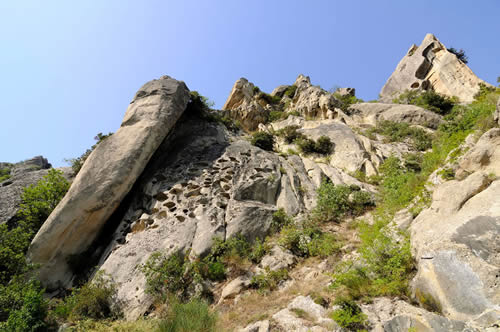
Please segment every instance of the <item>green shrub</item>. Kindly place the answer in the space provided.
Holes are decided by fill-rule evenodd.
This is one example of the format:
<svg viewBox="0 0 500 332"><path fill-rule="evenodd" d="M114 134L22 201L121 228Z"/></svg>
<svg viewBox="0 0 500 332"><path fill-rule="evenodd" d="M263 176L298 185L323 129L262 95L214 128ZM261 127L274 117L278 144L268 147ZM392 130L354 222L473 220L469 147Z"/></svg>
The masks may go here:
<svg viewBox="0 0 500 332"><path fill-rule="evenodd" d="M288 116L288 114L282 111L270 111L268 118L268 122L272 122L277 121L284 119Z"/></svg>
<svg viewBox="0 0 500 332"><path fill-rule="evenodd" d="M438 176L439 174L443 179L448 180L453 180L455 177L455 173L453 169L449 168L444 168L438 172Z"/></svg>
<svg viewBox="0 0 500 332"><path fill-rule="evenodd" d="M254 86L252 90L253 92L253 94L257 94L261 92L260 88L258 86Z"/></svg>
<svg viewBox="0 0 500 332"><path fill-rule="evenodd" d="M320 137L319 137L315 144L315 145L314 149L316 153L325 154L330 154L332 150L333 146L333 144L328 136L322 136Z"/></svg>
<svg viewBox="0 0 500 332"><path fill-rule="evenodd" d="M326 251L322 250L328 246L332 247L327 242L331 239L326 238L326 240L322 238L323 234L318 225L311 221L307 221L299 224L290 224L282 228L278 240L278 244L289 250L296 255L306 257L311 256L311 249L315 255L319 255ZM320 242L325 240L325 243ZM312 244L310 243L316 241Z"/></svg>
<svg viewBox="0 0 500 332"><path fill-rule="evenodd" d="M378 122L376 127L371 129L369 133L378 133L383 135L387 137L387 142L401 142L407 139L407 138L411 139L413 147L419 151L423 151L431 148L432 144L432 136L430 135L424 130L420 128L410 126L408 123L401 122L401 123L384 120L385 121Z"/></svg>
<svg viewBox="0 0 500 332"><path fill-rule="evenodd" d="M346 299L341 299L336 301L336 304L340 306L340 308L332 312L331 317L336 323L343 328L348 329L352 331L358 331L364 328L367 323L367 315L363 314L361 309L354 301Z"/></svg>
<svg viewBox="0 0 500 332"><path fill-rule="evenodd" d="M315 151L315 141L311 139L304 137L296 139L294 143L296 144L301 152L305 154L314 153Z"/></svg>
<svg viewBox="0 0 500 332"><path fill-rule="evenodd" d="M181 298L192 281L193 275L190 268L190 264L186 256L181 252L175 253L167 257L161 253L157 252L151 255L146 262L140 267L141 271L146 276L146 292L154 297L158 300L165 301L170 294L180 297Z"/></svg>
<svg viewBox="0 0 500 332"><path fill-rule="evenodd" d="M361 99L359 99L354 96L348 94L344 95L341 95L337 93L334 93L334 97L340 102L340 109L344 112L348 113L349 108L352 104L361 103L364 101Z"/></svg>
<svg viewBox="0 0 500 332"><path fill-rule="evenodd" d="M479 83L479 91L474 95L474 99L477 101L484 101L485 98L489 95L497 90L497 88L487 85L484 83Z"/></svg>
<svg viewBox="0 0 500 332"><path fill-rule="evenodd" d="M293 126L289 126L285 127L277 132L277 135L284 138L284 139L287 144L291 144L292 143L296 140L302 138L304 138L304 135L297 131L300 127L295 125L291 125Z"/></svg>
<svg viewBox="0 0 500 332"><path fill-rule="evenodd" d="M10 178L11 169L7 167L3 168L0 168L0 183Z"/></svg>
<svg viewBox="0 0 500 332"><path fill-rule="evenodd" d="M80 288L73 290L72 294L56 307L55 312L63 318L69 318L70 320L93 319L98 320L111 318L112 319L120 318L121 314L119 307L115 303L116 299L117 289L115 284L112 280L110 276L106 275L103 271L99 271L93 279Z"/></svg>
<svg viewBox="0 0 500 332"><path fill-rule="evenodd" d="M416 172L420 172L422 168L422 164L423 160L422 154L418 153L410 153L406 155L405 154L404 163L405 168L411 171Z"/></svg>
<svg viewBox="0 0 500 332"><path fill-rule="evenodd" d="M439 94L431 90L422 91L418 90L407 90L397 97L398 98L393 99L393 103L404 104L411 104L422 107L429 110L439 114L445 114L449 113L457 102L457 98L450 98Z"/></svg>
<svg viewBox="0 0 500 332"><path fill-rule="evenodd" d="M219 261L214 261L216 262L210 262L206 265L208 266L207 272L207 278L213 281L220 281L225 279L226 275L226 269L224 264L223 263Z"/></svg>
<svg viewBox="0 0 500 332"><path fill-rule="evenodd" d="M265 273L259 274L253 276L250 282L250 287L261 290L275 290L280 283L285 280L289 278L287 269L281 269L273 271L266 269Z"/></svg>
<svg viewBox="0 0 500 332"><path fill-rule="evenodd" d="M256 239L252 247L251 251L249 255L250 260L254 263L260 263L260 262L264 256L268 253L270 249L268 244L264 241L260 239Z"/></svg>
<svg viewBox="0 0 500 332"><path fill-rule="evenodd" d="M271 95L264 92L260 92L257 96L257 100L258 99L264 100L267 104L279 104L281 100L282 99L278 96L271 96Z"/></svg>
<svg viewBox="0 0 500 332"><path fill-rule="evenodd" d="M159 326L159 332L217 332L216 323L217 325L217 314L211 311L207 303L198 299L194 299L186 303L172 302L169 306L166 319L162 320Z"/></svg>
<svg viewBox="0 0 500 332"><path fill-rule="evenodd" d="M422 307L428 311L433 312L435 312L439 314L442 314L442 307L441 303L437 300L430 294L422 291L421 291L418 287L415 292L415 296L418 301Z"/></svg>
<svg viewBox="0 0 500 332"><path fill-rule="evenodd" d="M271 134L264 132L259 132L261 131L257 132L252 135L251 144L260 148L264 150L271 151L273 150L274 140L274 136Z"/></svg>
<svg viewBox="0 0 500 332"><path fill-rule="evenodd" d="M460 60L465 64L469 63L468 62L468 58L465 54L465 51L462 49L458 50L452 47L447 49L450 53L452 53Z"/></svg>
<svg viewBox="0 0 500 332"><path fill-rule="evenodd" d="M284 93L284 96L286 96L290 98L293 98L295 95L297 88L297 87L298 86L292 85L288 87Z"/></svg>
<svg viewBox="0 0 500 332"><path fill-rule="evenodd" d="M8 332L29 332L46 331L48 326L45 320L47 313L47 303L43 296L44 292L37 281L32 280L26 283L22 282L14 287L20 287L15 290L10 286L5 289L0 285L0 330Z"/></svg>
<svg viewBox="0 0 500 332"><path fill-rule="evenodd" d="M293 223L293 218L287 215L283 208L281 208L274 212L273 214L270 228L272 233L278 232L285 226L287 226Z"/></svg>
<svg viewBox="0 0 500 332"><path fill-rule="evenodd" d="M25 273L28 267L25 261L25 254L33 238L43 223L55 207L65 194L69 187L68 181L63 177L62 172L54 169L50 169L47 175L42 178L37 184L26 187L21 195L21 201L20 208L16 216L17 220L15 225L10 225L10 229L6 223L0 225L0 284L6 285L13 276Z"/></svg>
<svg viewBox="0 0 500 332"><path fill-rule="evenodd" d="M340 251L342 245L335 235L330 233L323 233L318 236L312 238L310 242L307 245L308 252L308 256L318 256L322 258L325 258L331 255Z"/></svg>
<svg viewBox="0 0 500 332"><path fill-rule="evenodd" d="M113 133L109 132L111 133L106 134L98 133L93 139L97 141L96 142L91 148L86 150L81 156L77 158L65 159L66 162L69 162L72 168L74 175L78 174L78 172L82 169L83 165L92 152L97 146L99 144L107 138L111 136Z"/></svg>

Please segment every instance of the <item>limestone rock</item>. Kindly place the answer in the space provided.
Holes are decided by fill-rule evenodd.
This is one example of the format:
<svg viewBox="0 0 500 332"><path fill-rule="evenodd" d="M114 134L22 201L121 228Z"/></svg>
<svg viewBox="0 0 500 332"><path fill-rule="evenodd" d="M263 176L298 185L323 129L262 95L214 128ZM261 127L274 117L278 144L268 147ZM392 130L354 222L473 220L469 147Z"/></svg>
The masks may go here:
<svg viewBox="0 0 500 332"><path fill-rule="evenodd" d="M433 202L430 208L421 212L410 226L412 249L418 265L418 272L413 282L413 287L417 300L430 303L441 308L445 316L451 319L469 321L490 312L483 323L487 325L500 318L500 313L497 306L500 301L500 294L498 282L498 271L500 267L500 241L498 235L500 231L500 205L498 199L500 192L500 180L492 181L485 172L475 172L462 181L448 181L438 186L433 193Z"/></svg>
<svg viewBox="0 0 500 332"><path fill-rule="evenodd" d="M49 289L64 285L68 285L73 276L67 262L69 256L83 253L96 238L103 226L133 185L160 144L171 130L184 111L189 100L189 91L183 82L165 76L159 79L148 82L138 91L128 108L121 126L117 132L96 147L75 179L69 191L43 225L34 239L29 250L29 257L33 262L41 264L39 278Z"/></svg>
<svg viewBox="0 0 500 332"><path fill-rule="evenodd" d="M457 96L461 102L469 103L473 101L473 96L479 89L479 83L485 83L474 74L470 68L456 57L453 53L449 52L443 44L433 34L427 34L419 47L413 45L399 63L396 69L383 87L380 93L382 101L389 102L395 97L405 90L418 89L426 90L432 89L438 93L448 96Z"/></svg>
<svg viewBox="0 0 500 332"><path fill-rule="evenodd" d="M239 276L228 283L223 289L220 298L219 303L226 299L230 298L235 296L250 285L250 281L251 279L247 276Z"/></svg>
<svg viewBox="0 0 500 332"><path fill-rule="evenodd" d="M360 103L349 106L349 116L347 119L347 124L359 126L367 125L376 126L377 122L384 120L395 122L405 122L409 124L427 127L432 129L436 129L442 121L442 117L435 113L414 105L391 104L385 103Z"/></svg>
<svg viewBox="0 0 500 332"><path fill-rule="evenodd" d="M456 173L457 178L462 178L471 173L479 170L493 175L500 176L500 128L493 128L483 134L475 145L468 151L465 154L461 159L459 163L459 167Z"/></svg>
<svg viewBox="0 0 500 332"><path fill-rule="evenodd" d="M283 96L286 91L290 86L291 85L281 85L277 87L271 92L271 96L276 96L283 97Z"/></svg>
<svg viewBox="0 0 500 332"><path fill-rule="evenodd" d="M244 78L239 78L235 83L230 94L223 107L223 110L229 111L228 113L230 117L236 120L240 123L244 130L249 131L255 131L258 127L259 123L265 123L267 120L269 111L264 108L254 97L255 94L254 89L254 85Z"/></svg>
<svg viewBox="0 0 500 332"><path fill-rule="evenodd" d="M244 328L239 330L239 332L270 332L270 324L269 320L265 320L263 321L259 321L251 324Z"/></svg>
<svg viewBox="0 0 500 332"><path fill-rule="evenodd" d="M296 263L296 258L290 251L282 249L280 246L274 246L267 255L263 257L260 266L263 268L267 268L272 271L277 270L284 269L288 268Z"/></svg>
<svg viewBox="0 0 500 332"><path fill-rule="evenodd" d="M497 102L496 109L494 113L494 121L498 121L497 122L500 127L500 96Z"/></svg>
<svg viewBox="0 0 500 332"><path fill-rule="evenodd" d="M355 88L345 87L347 88L339 88L334 92L337 94L341 96L355 96Z"/></svg>

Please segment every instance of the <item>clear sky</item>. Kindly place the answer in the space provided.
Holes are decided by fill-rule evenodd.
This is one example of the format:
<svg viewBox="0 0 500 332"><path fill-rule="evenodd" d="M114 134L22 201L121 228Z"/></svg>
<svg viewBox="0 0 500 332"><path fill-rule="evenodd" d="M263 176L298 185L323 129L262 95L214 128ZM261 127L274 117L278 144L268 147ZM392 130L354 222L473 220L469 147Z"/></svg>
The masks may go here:
<svg viewBox="0 0 500 332"><path fill-rule="evenodd" d="M481 78L494 84L500 73L500 0L436 0L379 0L280 1L206 0L190 1L64 0L1 0L0 5L0 107L2 122L0 133L0 161L16 162L37 155L45 155L54 166L65 165L63 159L78 156L94 143L93 137L99 132L107 133L118 129L128 104L139 87L146 82L166 74L184 81L191 90L197 90L215 102L216 108L222 106L236 80L244 76L268 93L279 84L292 84L299 73L309 75L313 83L328 89L334 86L355 86L358 97L368 100L377 98L379 91L411 44L419 44L427 32L433 33L448 47L463 48L469 57L469 66Z"/></svg>

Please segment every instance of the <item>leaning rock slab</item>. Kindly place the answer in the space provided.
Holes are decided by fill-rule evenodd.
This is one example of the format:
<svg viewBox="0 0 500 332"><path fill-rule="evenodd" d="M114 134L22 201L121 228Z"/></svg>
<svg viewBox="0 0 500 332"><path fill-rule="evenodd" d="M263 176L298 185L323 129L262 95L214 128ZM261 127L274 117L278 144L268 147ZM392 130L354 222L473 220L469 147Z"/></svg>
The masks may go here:
<svg viewBox="0 0 500 332"><path fill-rule="evenodd" d="M42 264L39 277L49 289L70 284L72 274L67 261L70 256L83 253L92 243L107 220L130 190L157 148L171 130L186 108L189 98L189 91L185 84L167 76L149 82L139 89L127 110L121 126L116 133L96 147L75 179L69 191L41 228L31 244L29 255L32 262Z"/></svg>

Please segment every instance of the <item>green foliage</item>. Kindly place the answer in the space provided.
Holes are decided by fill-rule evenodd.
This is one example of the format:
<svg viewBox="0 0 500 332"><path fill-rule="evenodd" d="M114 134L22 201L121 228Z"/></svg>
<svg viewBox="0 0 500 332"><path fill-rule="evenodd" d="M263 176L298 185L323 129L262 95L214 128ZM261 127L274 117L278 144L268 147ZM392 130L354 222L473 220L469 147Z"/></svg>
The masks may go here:
<svg viewBox="0 0 500 332"><path fill-rule="evenodd" d="M447 49L449 52L454 54L460 60L465 64L469 63L468 62L468 58L466 55L464 50L462 49L458 50L452 47Z"/></svg>
<svg viewBox="0 0 500 332"><path fill-rule="evenodd" d="M420 151L424 151L432 147L432 136L430 135L424 130L420 128L410 126L408 123L400 122L402 123L383 120L385 121L378 122L376 127L369 130L368 134L377 133L386 136L388 142L400 142L404 141L409 138L411 141L414 148Z"/></svg>
<svg viewBox="0 0 500 332"><path fill-rule="evenodd" d="M214 102L210 100L206 97L202 95L197 91L190 91L190 99L188 103L187 110L187 112L199 114L209 111L215 104Z"/></svg>
<svg viewBox="0 0 500 332"><path fill-rule="evenodd" d="M252 247L251 251L249 255L250 260L255 263L260 263L260 262L264 256L268 253L270 249L268 244L264 241L260 239L256 239Z"/></svg>
<svg viewBox="0 0 500 332"><path fill-rule="evenodd" d="M349 214L354 216L362 214L368 207L373 205L373 201L370 194L364 191L359 191L359 188L354 188L349 186L341 185L337 186L328 181L323 181L317 192L318 195L317 204L313 211L313 215L316 220L323 221L333 221L337 222L344 217Z"/></svg>
<svg viewBox="0 0 500 332"><path fill-rule="evenodd" d="M332 254L340 252L342 244L337 238L334 234L328 233L322 233L318 236L313 237L309 243L307 244L308 256L314 257L317 256L324 258L331 256Z"/></svg>
<svg viewBox="0 0 500 332"><path fill-rule="evenodd" d="M253 94L257 94L261 92L260 88L258 86L254 86L252 90L253 92Z"/></svg>
<svg viewBox="0 0 500 332"><path fill-rule="evenodd" d="M287 215L283 208L281 208L274 212L272 216L271 227L271 232L274 233L278 232L285 226L287 226L293 223L293 218Z"/></svg>
<svg viewBox="0 0 500 332"><path fill-rule="evenodd" d="M347 94L345 95L341 95L337 93L334 93L334 97L340 102L340 109L344 112L348 112L349 107L354 104L363 102L363 100L356 97L352 95Z"/></svg>
<svg viewBox="0 0 500 332"><path fill-rule="evenodd" d="M268 122L272 122L280 120L285 119L287 118L288 114L282 111L270 111L268 117Z"/></svg>
<svg viewBox="0 0 500 332"><path fill-rule="evenodd" d="M208 111L204 113L203 118L210 122L214 122L219 123L223 125L229 130L236 132L241 128L241 126L239 122L234 120L228 116L227 115L223 116L217 111Z"/></svg>
<svg viewBox="0 0 500 332"><path fill-rule="evenodd" d="M333 144L328 136L321 136L317 141L307 138L304 136L300 136L293 141L299 148L302 153L306 154L313 153L326 154L330 154L333 148Z"/></svg>
<svg viewBox="0 0 500 332"><path fill-rule="evenodd" d="M284 138L284 139L287 144L291 144L292 143L296 140L305 136L297 131L300 127L298 126L293 125L291 126L287 126L277 132L277 135Z"/></svg>
<svg viewBox="0 0 500 332"><path fill-rule="evenodd" d="M207 303L198 299L193 299L186 303L173 302L169 304L169 308L167 313L167 317L159 324L159 332L217 332L216 324L217 322L217 314L211 311Z"/></svg>
<svg viewBox="0 0 500 332"><path fill-rule="evenodd" d="M261 290L275 290L280 283L285 280L289 278L287 269L274 270L266 269L265 273L259 274L253 276L250 282L250 287Z"/></svg>
<svg viewBox="0 0 500 332"><path fill-rule="evenodd" d="M0 330L8 332L29 332L46 331L48 326L45 320L47 313L47 302L43 297L44 291L38 282L34 280L26 281L18 279L6 287L0 286Z"/></svg>
<svg viewBox="0 0 500 332"><path fill-rule="evenodd" d="M271 95L264 92L260 92L257 96L257 100L258 99L264 100L267 104L279 104L281 100L282 99L278 96L271 96Z"/></svg>
<svg viewBox="0 0 500 332"><path fill-rule="evenodd" d="M40 227L55 207L65 194L69 187L69 184L63 176L61 171L50 169L47 175L42 178L36 185L31 185L25 188L21 196L22 203L17 214L18 220L16 225L11 225L10 230L6 223L0 225L0 284L6 285L13 276L26 272L28 267L25 261L25 254L31 241Z"/></svg>
<svg viewBox="0 0 500 332"><path fill-rule="evenodd" d="M340 308L332 312L331 317L336 323L343 328L353 331L358 331L364 328L367 323L367 315L363 314L361 309L354 301L347 299L340 299L335 302Z"/></svg>
<svg viewBox="0 0 500 332"><path fill-rule="evenodd" d="M453 169L449 168L442 168L438 173L443 179L448 180L453 180L455 177L455 173Z"/></svg>
<svg viewBox="0 0 500 332"><path fill-rule="evenodd" d="M474 99L477 101L484 101L484 100L488 95L497 90L496 88L485 84L486 83L479 83L479 91L474 95Z"/></svg>
<svg viewBox="0 0 500 332"><path fill-rule="evenodd" d="M146 292L159 300L164 301L171 294L181 298L192 280L193 276L191 272L189 260L187 258L182 252L175 253L167 257L161 253L157 252L151 255L146 262L146 263L141 266L141 272L146 276Z"/></svg>
<svg viewBox="0 0 500 332"><path fill-rule="evenodd" d="M69 319L73 321L85 319L92 319L96 320L109 319L116 319L120 317L121 313L119 307L115 304L117 291L116 285L112 280L110 276L105 274L103 271L99 271L93 279L80 288L74 289L71 295L69 296L56 306L54 310L55 314L64 319Z"/></svg>
<svg viewBox="0 0 500 332"><path fill-rule="evenodd" d="M111 136L113 133L111 132L107 134L98 133L93 139L97 141L96 142L91 148L86 150L81 156L77 158L65 159L66 162L69 162L72 168L74 175L78 174L79 170L80 171L88 157L89 157L91 153L97 146L99 144L107 138Z"/></svg>
<svg viewBox="0 0 500 332"><path fill-rule="evenodd" d="M274 141L274 137L272 134L264 132L258 131L260 132L257 132L252 135L251 144L260 148L264 150L271 151L273 150Z"/></svg>
<svg viewBox="0 0 500 332"><path fill-rule="evenodd" d="M404 104L411 104L419 106L439 114L443 115L449 113L453 107L457 102L457 98L450 98L439 94L431 90L422 91L418 90L407 90L397 97L398 98L393 99L393 103Z"/></svg>
<svg viewBox="0 0 500 332"><path fill-rule="evenodd" d="M284 96L286 96L290 98L293 98L295 95L297 88L297 86L296 85L292 85L288 87L284 93Z"/></svg>
<svg viewBox="0 0 500 332"><path fill-rule="evenodd" d="M0 168L0 183L10 178L10 175L11 169L7 167L3 168Z"/></svg>

